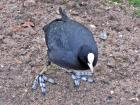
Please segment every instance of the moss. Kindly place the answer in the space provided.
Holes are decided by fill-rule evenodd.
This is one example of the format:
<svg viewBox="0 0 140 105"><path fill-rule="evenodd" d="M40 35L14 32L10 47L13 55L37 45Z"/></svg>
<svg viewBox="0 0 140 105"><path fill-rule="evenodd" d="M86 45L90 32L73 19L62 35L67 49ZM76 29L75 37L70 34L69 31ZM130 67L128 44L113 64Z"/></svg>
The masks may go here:
<svg viewBox="0 0 140 105"><path fill-rule="evenodd" d="M129 0L130 5L133 5L135 7L135 11L134 12L136 16L140 17L140 0Z"/></svg>
<svg viewBox="0 0 140 105"><path fill-rule="evenodd" d="M136 6L140 6L140 0L129 0L129 3L132 5Z"/></svg>
<svg viewBox="0 0 140 105"><path fill-rule="evenodd" d="M128 0L129 1L129 4L135 7L135 9L134 12L136 16L140 17L140 0ZM122 0L111 0L111 2L122 3ZM109 0L110 1L110 0Z"/></svg>
<svg viewBox="0 0 140 105"><path fill-rule="evenodd" d="M114 2L121 3L123 1L121 0L111 0Z"/></svg>

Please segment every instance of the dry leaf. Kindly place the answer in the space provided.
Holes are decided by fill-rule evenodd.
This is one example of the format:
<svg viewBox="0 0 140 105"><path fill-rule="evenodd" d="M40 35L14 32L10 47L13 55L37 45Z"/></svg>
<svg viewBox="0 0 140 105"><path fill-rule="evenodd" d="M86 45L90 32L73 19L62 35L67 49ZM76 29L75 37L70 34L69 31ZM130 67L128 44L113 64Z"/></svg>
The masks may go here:
<svg viewBox="0 0 140 105"><path fill-rule="evenodd" d="M32 23L31 19L29 19L20 25L25 28L27 27L28 29L30 27L34 27L35 26L33 22Z"/></svg>
<svg viewBox="0 0 140 105"><path fill-rule="evenodd" d="M21 30L21 26L19 25L12 27L11 31L13 32L17 32Z"/></svg>
<svg viewBox="0 0 140 105"><path fill-rule="evenodd" d="M16 60L15 58L16 64L22 64L22 61L16 58Z"/></svg>

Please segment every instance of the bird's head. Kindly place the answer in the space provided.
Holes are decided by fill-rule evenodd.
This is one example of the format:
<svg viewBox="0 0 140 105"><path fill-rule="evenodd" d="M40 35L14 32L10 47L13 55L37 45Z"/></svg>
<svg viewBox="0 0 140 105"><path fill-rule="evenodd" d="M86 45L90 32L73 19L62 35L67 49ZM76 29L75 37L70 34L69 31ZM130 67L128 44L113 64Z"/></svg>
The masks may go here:
<svg viewBox="0 0 140 105"><path fill-rule="evenodd" d="M98 57L98 52L97 48L93 49L88 46L83 46L80 50L79 55L79 59L83 64L84 66L88 66L91 71L92 73L93 71L93 67L96 65Z"/></svg>

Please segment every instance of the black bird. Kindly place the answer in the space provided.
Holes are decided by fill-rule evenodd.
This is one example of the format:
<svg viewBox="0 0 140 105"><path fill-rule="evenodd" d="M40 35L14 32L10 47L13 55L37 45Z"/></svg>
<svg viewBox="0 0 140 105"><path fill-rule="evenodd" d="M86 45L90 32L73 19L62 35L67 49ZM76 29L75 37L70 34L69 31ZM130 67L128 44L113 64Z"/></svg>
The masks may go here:
<svg viewBox="0 0 140 105"><path fill-rule="evenodd" d="M59 13L60 11L61 18L53 20L52 22L47 25L46 24L43 28L45 34L45 38L48 49L48 58L49 62L48 65L52 62L60 66L65 68L70 69L76 70L76 71L71 72L72 74L72 79L74 79L74 84L77 86L81 85L80 84L80 80L84 80L90 82L91 82L91 80L87 78L92 75L93 71L93 67L96 65L98 58L98 50L95 42L93 36L92 32L87 28L81 24L69 18L66 14L64 10L61 9L63 8L59 8ZM48 78L42 74L46 71L46 66L43 70L36 78L33 85L33 89L36 89L38 83L40 84L42 91L43 94L45 94L46 88L45 81L50 81L48 82L55 83L53 80L53 79ZM90 72L81 72L87 70L89 69L92 71ZM77 70L81 70L81 71L78 72Z"/></svg>

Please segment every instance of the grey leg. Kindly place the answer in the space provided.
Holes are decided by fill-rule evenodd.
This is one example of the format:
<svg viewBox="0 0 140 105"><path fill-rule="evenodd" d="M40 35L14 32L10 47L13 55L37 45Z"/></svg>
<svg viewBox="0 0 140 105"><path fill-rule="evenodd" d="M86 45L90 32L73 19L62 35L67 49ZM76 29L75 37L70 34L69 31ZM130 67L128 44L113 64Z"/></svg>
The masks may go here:
<svg viewBox="0 0 140 105"><path fill-rule="evenodd" d="M80 85L81 80L84 81L85 81L89 83L95 83L95 81L91 78L93 75L93 73L89 72L75 71L70 72L71 74L71 78L72 78L74 82L74 86L79 87Z"/></svg>

